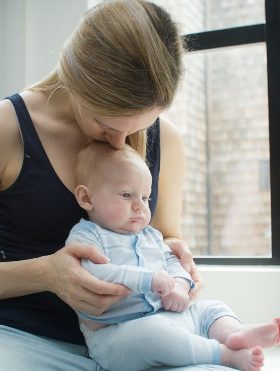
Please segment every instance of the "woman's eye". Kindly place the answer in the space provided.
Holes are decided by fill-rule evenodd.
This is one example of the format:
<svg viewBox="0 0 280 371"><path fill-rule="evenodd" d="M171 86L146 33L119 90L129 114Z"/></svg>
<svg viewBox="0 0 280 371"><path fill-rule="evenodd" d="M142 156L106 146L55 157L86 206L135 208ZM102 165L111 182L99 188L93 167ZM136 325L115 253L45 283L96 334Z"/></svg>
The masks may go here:
<svg viewBox="0 0 280 371"><path fill-rule="evenodd" d="M122 197L123 195L123 198L129 198L130 196L130 194L128 193L123 193Z"/></svg>

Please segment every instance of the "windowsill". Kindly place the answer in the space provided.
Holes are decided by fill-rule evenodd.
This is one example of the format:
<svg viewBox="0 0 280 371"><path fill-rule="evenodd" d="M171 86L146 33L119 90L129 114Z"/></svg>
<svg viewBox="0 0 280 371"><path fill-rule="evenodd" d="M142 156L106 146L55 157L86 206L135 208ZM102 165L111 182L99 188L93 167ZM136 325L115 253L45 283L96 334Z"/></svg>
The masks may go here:
<svg viewBox="0 0 280 371"><path fill-rule="evenodd" d="M198 267L200 272L249 272L257 272L261 273L278 272L280 273L280 266L276 265L265 266L255 265L211 265L199 264Z"/></svg>
<svg viewBox="0 0 280 371"><path fill-rule="evenodd" d="M201 275L203 283L203 289L198 297L201 299L210 299L221 300L230 306L237 314L243 323L252 323L263 322L275 317L279 317L280 297L277 293L279 291L280 273L280 266L263 266L257 265L253 266L211 265L198 265L198 269Z"/></svg>

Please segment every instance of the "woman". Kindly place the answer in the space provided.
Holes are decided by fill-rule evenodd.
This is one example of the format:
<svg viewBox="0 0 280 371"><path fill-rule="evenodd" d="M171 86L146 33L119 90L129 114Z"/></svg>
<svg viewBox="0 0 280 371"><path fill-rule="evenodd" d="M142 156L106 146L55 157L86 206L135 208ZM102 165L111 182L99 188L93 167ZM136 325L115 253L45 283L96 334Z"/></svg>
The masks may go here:
<svg viewBox="0 0 280 371"><path fill-rule="evenodd" d="M73 171L77 155L81 149L93 140L106 141L114 148L121 148L126 141L148 159L153 177L153 195L150 206L153 214L152 224L161 231L166 241L185 267L189 269L199 291L200 280L188 248L181 239L180 222L181 189L183 178L183 146L180 136L171 124L160 119L160 129L158 115L171 104L182 73L182 43L175 26L166 12L154 4L139 0L108 1L89 10L82 19L77 29L64 47L57 67L53 73L41 82L7 99L0 102L0 296L0 343L1 367L6 370L94 370L99 368L86 355L86 350L73 309L99 315L130 292L125 287L103 282L90 276L80 265L80 258L87 258L103 264L107 260L90 246L75 246L64 248L64 241L71 227L85 214L77 205L73 193L75 182Z"/></svg>

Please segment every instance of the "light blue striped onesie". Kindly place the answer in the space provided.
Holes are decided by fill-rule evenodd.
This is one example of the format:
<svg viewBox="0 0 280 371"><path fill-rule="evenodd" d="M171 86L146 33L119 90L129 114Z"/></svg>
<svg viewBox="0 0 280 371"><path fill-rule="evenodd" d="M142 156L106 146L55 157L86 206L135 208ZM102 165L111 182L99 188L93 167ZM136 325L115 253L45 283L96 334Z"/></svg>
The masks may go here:
<svg viewBox="0 0 280 371"><path fill-rule="evenodd" d="M194 285L190 275L181 265L178 259L172 253L169 247L163 243L162 235L152 227L148 226L136 234L129 233L125 234L118 233L105 229L90 221L82 220L72 228L66 243L79 242L93 245L111 260L108 264L96 264L86 259L82 259L82 266L97 278L107 281L125 285L133 291L131 295L116 303L107 311L100 316L93 316L86 313L77 312L80 319L92 320L111 325L95 331L89 330L85 325L81 324L81 329L85 337L90 356L106 370L119 371L138 371L161 365L174 366L182 366L205 363L220 364L220 345L215 339L208 339L208 329L216 319L226 315L236 317L232 310L222 303L217 301L200 301L190 306L186 311L179 313L164 311L160 297L151 291L153 272L163 270L167 271L172 277L179 277L188 280L192 289Z"/></svg>

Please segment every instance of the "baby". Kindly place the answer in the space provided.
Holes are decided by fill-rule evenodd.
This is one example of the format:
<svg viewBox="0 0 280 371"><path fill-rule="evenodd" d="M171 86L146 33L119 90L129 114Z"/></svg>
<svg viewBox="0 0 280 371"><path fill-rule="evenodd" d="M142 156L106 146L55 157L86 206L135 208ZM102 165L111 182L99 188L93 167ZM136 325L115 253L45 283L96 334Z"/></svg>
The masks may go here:
<svg viewBox="0 0 280 371"><path fill-rule="evenodd" d="M98 317L78 312L79 322L91 356L103 369L121 371L137 371L160 365L175 366L209 363L232 367L244 371L259 371L263 365L263 354L262 347L271 347L280 341L279 329L280 319L275 319L267 323L253 326L242 326L233 311L222 302L202 300L190 305L188 293L194 288L194 284L188 272L184 270L179 261L164 242L161 233L150 226L149 196L151 192L152 178L148 167L138 153L128 146L116 151L105 143L95 142L88 146L80 153L77 166L77 185L75 195L81 207L87 211L89 220L82 220L72 228L66 244L78 242L93 245L109 258L109 264L96 264L88 260L82 260L83 267L100 279L124 285L132 290L131 295L115 304L107 311Z"/></svg>

